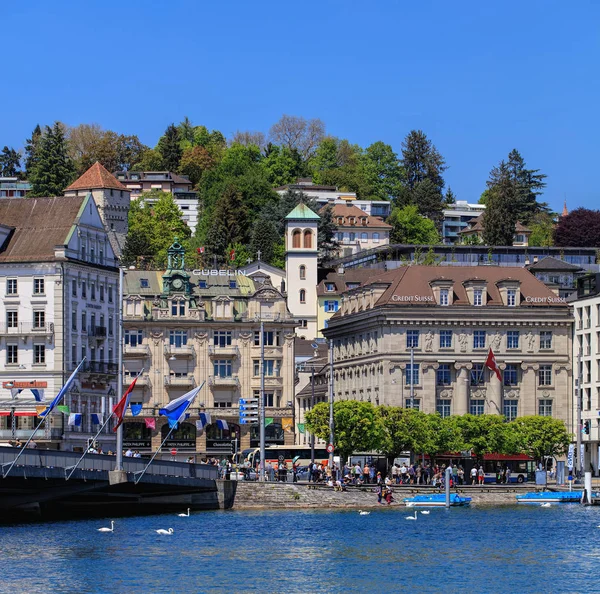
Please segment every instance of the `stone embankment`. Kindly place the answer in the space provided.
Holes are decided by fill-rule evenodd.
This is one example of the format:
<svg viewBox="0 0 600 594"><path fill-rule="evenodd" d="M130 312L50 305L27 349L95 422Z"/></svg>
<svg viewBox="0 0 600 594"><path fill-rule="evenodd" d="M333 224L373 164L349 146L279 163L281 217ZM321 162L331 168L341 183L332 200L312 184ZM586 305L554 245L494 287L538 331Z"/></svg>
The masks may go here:
<svg viewBox="0 0 600 594"><path fill-rule="evenodd" d="M350 487L347 491L339 492L321 485L315 487L307 484L273 483L265 483L238 481L233 509L323 508L370 508L379 506L373 487ZM535 490L535 485L525 486L493 486L466 486L452 491L472 498L472 505L508 505L516 503L515 494ZM395 502L390 505L403 505L403 498L419 494L439 493L439 490L429 487L403 486L393 486Z"/></svg>

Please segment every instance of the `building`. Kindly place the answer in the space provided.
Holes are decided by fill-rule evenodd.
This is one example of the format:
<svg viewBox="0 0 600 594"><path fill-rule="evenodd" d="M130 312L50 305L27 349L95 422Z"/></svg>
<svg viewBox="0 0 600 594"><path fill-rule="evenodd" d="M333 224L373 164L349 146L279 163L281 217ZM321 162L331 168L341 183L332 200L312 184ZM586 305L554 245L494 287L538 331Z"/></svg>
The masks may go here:
<svg viewBox="0 0 600 594"><path fill-rule="evenodd" d="M165 171L118 171L114 175L131 193L131 199L136 200L144 193L156 190L171 193L175 202L181 211L183 219L194 233L198 223L199 210L197 193L193 189L193 185L187 176Z"/></svg>
<svg viewBox="0 0 600 594"><path fill-rule="evenodd" d="M394 228L378 217L370 215L351 203L345 204L335 204L331 207L333 220L336 226L336 240L339 245L339 256L346 256L376 247L389 244L390 232Z"/></svg>
<svg viewBox="0 0 600 594"><path fill-rule="evenodd" d="M572 264L551 256L547 256L525 267L540 280L552 288L558 288L558 293L560 297L567 298L576 291L576 279L584 273L583 267Z"/></svg>
<svg viewBox="0 0 600 594"><path fill-rule="evenodd" d="M17 177L4 177L0 176L0 198L25 198L31 189L31 184L27 181L21 180Z"/></svg>
<svg viewBox="0 0 600 594"><path fill-rule="evenodd" d="M453 204L449 204L443 212L442 229L442 240L444 244L450 245L460 243L461 237L458 233L468 227L468 222L480 215L485 211L486 206L482 204L472 204L465 201L457 201Z"/></svg>
<svg viewBox="0 0 600 594"><path fill-rule="evenodd" d="M294 328L296 323L287 308L284 296L266 278L261 284L239 271L219 270L186 271L183 248L176 242L169 250L169 265L166 271L128 270L125 276L124 312L124 349L125 385L141 372L130 401L142 409L139 417L127 416L124 425L124 445L143 451L156 450L168 432L168 426L158 412L162 406L205 382L191 410L191 418L172 434L167 447L208 456L227 454L258 445L258 426L239 423L239 399L259 398L261 387L261 319L264 323L265 355L264 359L267 442L273 444L292 444L294 439ZM201 412L210 413L212 422L199 432L195 423ZM227 422L226 428L218 427L218 420Z"/></svg>
<svg viewBox="0 0 600 594"><path fill-rule="evenodd" d="M599 449L600 445L600 274L588 274L576 280L576 293L568 300L573 309L575 326L572 356L575 368L573 388L575 392L579 386L582 427L573 427L573 434L580 430L584 447L583 470L587 471L592 468L597 477L600 473ZM575 398L573 409L573 418L577 421L577 402Z"/></svg>
<svg viewBox="0 0 600 594"><path fill-rule="evenodd" d="M544 284L523 268L475 267L442 268L429 266L409 266L371 278L358 287L344 293L339 311L331 318L323 334L334 341L334 387L336 399L355 399L380 404L419 408L428 414L437 412L443 416L488 413L505 415L509 419L526 415L547 415L563 420L569 431L573 431L571 350L572 346L572 319L568 305ZM490 347L502 372L502 383L483 366ZM411 350L415 357L411 368Z"/></svg>
<svg viewBox="0 0 600 594"><path fill-rule="evenodd" d="M64 194L69 197L84 196L90 193L95 201L102 221L107 231L113 252L118 258L122 254L128 229L128 216L130 201L130 191L122 184L98 162L97 162L66 189ZM90 246L90 250L94 249Z"/></svg>
<svg viewBox="0 0 600 594"><path fill-rule="evenodd" d="M479 242L483 241L484 226L483 221L483 213L477 217L470 220L465 228L458 232L462 242L462 240L467 240L470 238L476 238ZM531 234L531 230L517 221L515 225L515 231L512 245L516 247L527 247L529 244L529 238Z"/></svg>
<svg viewBox="0 0 600 594"><path fill-rule="evenodd" d="M95 202L90 193L80 196L0 200L0 368L0 444L16 439L26 440L37 422L38 406L46 407L36 400L31 388L43 391L48 403L54 398L70 374L85 356L87 363L62 404L69 407L69 412L81 414L81 425L69 427L61 411L53 413L34 439L46 447L69 450L83 448L96 430L92 417L93 413L101 417L108 414L116 396L117 348L118 274L115 256ZM99 439L106 449L114 448L114 434L107 432ZM24 390L13 399L11 389Z"/></svg>

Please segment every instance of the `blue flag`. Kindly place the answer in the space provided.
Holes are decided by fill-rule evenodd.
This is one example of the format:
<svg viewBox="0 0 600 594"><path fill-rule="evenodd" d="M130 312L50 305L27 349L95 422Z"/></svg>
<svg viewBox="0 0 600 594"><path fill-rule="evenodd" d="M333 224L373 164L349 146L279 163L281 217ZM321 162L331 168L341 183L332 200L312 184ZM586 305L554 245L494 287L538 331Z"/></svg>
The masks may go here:
<svg viewBox="0 0 600 594"><path fill-rule="evenodd" d="M37 416L44 417L50 413L61 401L68 391L76 375L79 371L85 361L85 357L73 372L67 381L54 399L46 409Z"/></svg>
<svg viewBox="0 0 600 594"><path fill-rule="evenodd" d="M91 413L91 421L93 425L99 425L100 423L100 418L98 413Z"/></svg>
<svg viewBox="0 0 600 594"><path fill-rule="evenodd" d="M142 404L130 404L130 408L131 410L132 416L137 416L141 413L142 409Z"/></svg>
<svg viewBox="0 0 600 594"><path fill-rule="evenodd" d="M182 419L203 385L202 385L194 389L180 397L170 402L163 408L159 410L159 415L166 416L168 420L169 425L171 428L176 427L178 422Z"/></svg>

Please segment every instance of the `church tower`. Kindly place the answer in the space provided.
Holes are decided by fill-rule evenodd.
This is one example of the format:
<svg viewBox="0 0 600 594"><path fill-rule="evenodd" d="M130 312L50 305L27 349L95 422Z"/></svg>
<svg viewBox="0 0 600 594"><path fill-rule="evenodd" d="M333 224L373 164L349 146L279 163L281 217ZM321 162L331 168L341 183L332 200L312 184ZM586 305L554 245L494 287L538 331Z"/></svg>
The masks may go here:
<svg viewBox="0 0 600 594"><path fill-rule="evenodd" d="M317 238L318 224L320 217L304 204L300 202L286 217L285 247L286 251L286 281L288 308L293 316L301 322L301 326L295 329L298 336L311 340L315 339L318 333L317 322L318 305L317 300L317 261L318 257Z"/></svg>

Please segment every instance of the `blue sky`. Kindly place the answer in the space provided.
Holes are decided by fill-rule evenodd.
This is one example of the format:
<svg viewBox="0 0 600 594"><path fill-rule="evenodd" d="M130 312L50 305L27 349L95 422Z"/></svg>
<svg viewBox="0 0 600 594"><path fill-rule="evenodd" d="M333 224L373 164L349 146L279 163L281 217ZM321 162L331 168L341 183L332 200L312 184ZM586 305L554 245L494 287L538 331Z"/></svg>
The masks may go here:
<svg viewBox="0 0 600 594"><path fill-rule="evenodd" d="M381 139L399 152L403 137L412 129L423 129L447 160L446 182L460 199L477 201L492 166L517 147L531 168L539 168L549 176L544 199L560 211L565 195L570 209L580 205L596 209L596 143L599 131L600 80L598 76L600 3L584 0L573 3L533 0L472 1L424 0L324 1L212 2L199 0L141 1L34 1L3 4L3 45L16 53L5 52L4 84L0 99L0 143L21 148L34 126L60 120L72 125L94 122L118 132L137 135L152 147L168 124L188 116L194 122L230 135L237 130L267 130L283 113L323 119L329 133L364 146Z"/></svg>

